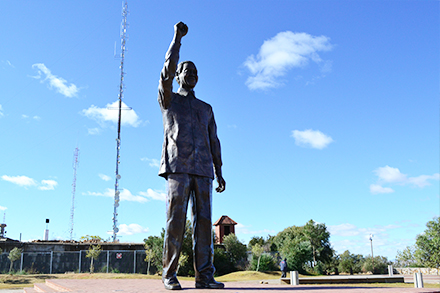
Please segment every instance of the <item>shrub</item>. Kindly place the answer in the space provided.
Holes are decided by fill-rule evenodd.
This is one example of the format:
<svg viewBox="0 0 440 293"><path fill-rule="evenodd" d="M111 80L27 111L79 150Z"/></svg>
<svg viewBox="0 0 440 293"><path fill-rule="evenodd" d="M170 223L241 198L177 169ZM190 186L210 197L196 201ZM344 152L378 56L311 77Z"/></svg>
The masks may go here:
<svg viewBox="0 0 440 293"><path fill-rule="evenodd" d="M274 259L270 254L262 254L260 260L259 267L259 271L275 271L279 270L279 268ZM258 257L254 256L253 256L251 261L250 270L256 270L258 265Z"/></svg>
<svg viewBox="0 0 440 293"><path fill-rule="evenodd" d="M228 254L224 249L220 248L215 248L214 251L214 265L216 269L215 276L219 276L230 273L234 271L235 271L234 263L230 260L230 256Z"/></svg>

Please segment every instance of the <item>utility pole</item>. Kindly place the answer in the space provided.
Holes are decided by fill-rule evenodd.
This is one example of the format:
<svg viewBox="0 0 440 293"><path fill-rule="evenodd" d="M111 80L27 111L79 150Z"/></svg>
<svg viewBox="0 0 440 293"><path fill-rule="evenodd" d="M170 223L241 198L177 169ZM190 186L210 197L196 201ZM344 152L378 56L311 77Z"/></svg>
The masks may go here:
<svg viewBox="0 0 440 293"><path fill-rule="evenodd" d="M372 261L373 272L372 272L374 275L374 263L373 248L373 234L370 234L370 239L369 237L371 247L371 251Z"/></svg>

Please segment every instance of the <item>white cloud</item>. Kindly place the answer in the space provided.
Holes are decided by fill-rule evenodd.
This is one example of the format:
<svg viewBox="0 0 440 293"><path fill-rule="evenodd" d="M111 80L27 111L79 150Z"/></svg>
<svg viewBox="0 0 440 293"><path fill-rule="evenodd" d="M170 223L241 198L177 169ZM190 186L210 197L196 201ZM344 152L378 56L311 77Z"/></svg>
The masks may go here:
<svg viewBox="0 0 440 293"><path fill-rule="evenodd" d="M4 64L5 64L13 68L15 68L15 67L9 60L3 61L4 60L0 61Z"/></svg>
<svg viewBox="0 0 440 293"><path fill-rule="evenodd" d="M407 181L407 175L401 173L399 169L390 167L388 165L384 167L379 167L379 168L373 171L378 177L379 180L384 182L391 183L399 183Z"/></svg>
<svg viewBox="0 0 440 293"><path fill-rule="evenodd" d="M2 105L0 103L0 117L4 116Z"/></svg>
<svg viewBox="0 0 440 293"><path fill-rule="evenodd" d="M430 180L440 180L440 174L438 173L435 174L431 175L421 175L417 177L412 177L408 178L408 183L415 185L421 188L427 186L431 184L427 181Z"/></svg>
<svg viewBox="0 0 440 293"><path fill-rule="evenodd" d="M43 64L41 63L36 63L38 64L33 64L32 67L37 69L38 71L38 76L33 77L39 79L45 74L45 78L40 82L48 81L51 88L55 88L56 91L61 94L67 97L73 97L77 95L78 91L78 90L77 86L73 84L67 85L67 81L66 80L62 78L52 74L50 70Z"/></svg>
<svg viewBox="0 0 440 293"><path fill-rule="evenodd" d="M35 115L36 116L34 116L31 118L38 121L41 120L41 117ZM27 116L29 115L23 114L20 116L24 119L27 119L31 117Z"/></svg>
<svg viewBox="0 0 440 293"><path fill-rule="evenodd" d="M370 187L370 192L374 194L385 193L392 193L395 191L391 188L387 187L382 187L381 185L375 184L371 184Z"/></svg>
<svg viewBox="0 0 440 293"><path fill-rule="evenodd" d="M123 201L129 201L143 203L148 202L148 200L146 197L139 195L133 195L130 191L126 189L122 189L121 191L120 189L120 200ZM82 194L84 195L100 196L114 198L115 192L113 189L107 188L104 193L98 192L88 192Z"/></svg>
<svg viewBox="0 0 440 293"><path fill-rule="evenodd" d="M59 184L54 180L42 180L40 186L35 179L25 176L13 176L3 175L1 178L4 180L24 187L37 186L38 189L43 190L54 190L54 188Z"/></svg>
<svg viewBox="0 0 440 293"><path fill-rule="evenodd" d="M166 194L163 192L159 191L155 191L151 189L148 189L147 192L139 192L140 195L144 196L153 200L157 200L164 201L166 200Z"/></svg>
<svg viewBox="0 0 440 293"><path fill-rule="evenodd" d="M398 243L402 241L401 234L406 233L405 231L409 225L403 226L394 224L382 225L375 225L371 227L358 227L350 223L346 223L342 224L326 226L331 234L331 245L339 254L347 250L355 254L371 255L371 250L370 235L373 234L373 239L374 253L378 255L383 255L391 258L395 257L396 250L406 246ZM409 241L414 241L413 239L409 239Z"/></svg>
<svg viewBox="0 0 440 293"><path fill-rule="evenodd" d="M3 175L1 178L4 180L24 187L33 186L37 185L37 182L33 179L29 177L25 176L11 176Z"/></svg>
<svg viewBox="0 0 440 293"><path fill-rule="evenodd" d="M106 181L110 181L112 178L111 177L104 174L100 174L98 175L102 180Z"/></svg>
<svg viewBox="0 0 440 293"><path fill-rule="evenodd" d="M370 192L375 194L380 193L390 193L395 191L390 188L386 187L382 187L383 184L388 184L410 185L421 188L432 184L428 180L440 180L440 174L436 173L432 175L422 175L415 177L410 177L406 174L401 173L399 169L391 167L387 165L384 167L380 167L373 171L377 175L379 184L374 184L370 185Z"/></svg>
<svg viewBox="0 0 440 293"><path fill-rule="evenodd" d="M41 182L42 186L39 186L38 189L43 190L54 190L54 188L59 184L54 180L42 180Z"/></svg>
<svg viewBox="0 0 440 293"><path fill-rule="evenodd" d="M145 228L138 224L133 224L135 223L127 225L125 224L120 224L119 226L119 230L118 235L122 236L126 235L130 235L146 233L149 232L149 228Z"/></svg>
<svg viewBox="0 0 440 293"><path fill-rule="evenodd" d="M324 51L328 51L332 49L329 38L325 36L313 36L306 33L296 33L289 31L279 33L274 37L264 42L257 56L252 55L248 57L244 64L249 70L252 75L247 79L246 83L250 90L270 88L280 86L279 77L284 76L289 69L296 67L302 67L308 64L309 60L319 64L323 63L323 71L330 72L331 62L323 62L317 52Z"/></svg>
<svg viewBox="0 0 440 293"><path fill-rule="evenodd" d="M82 111L83 115L98 122L102 128L106 122L118 123L119 115L119 102L118 100L113 103L107 104L105 108L100 108L93 105L89 108ZM125 126L131 126L136 127L140 125L141 121L135 111L130 108L122 101L121 124Z"/></svg>
<svg viewBox="0 0 440 293"><path fill-rule="evenodd" d="M0 210L3 211L7 209L7 207L0 206Z"/></svg>
<svg viewBox="0 0 440 293"><path fill-rule="evenodd" d="M355 225L347 223L344 223L344 224L329 226L327 227L332 236L354 236L359 234L358 228Z"/></svg>
<svg viewBox="0 0 440 293"><path fill-rule="evenodd" d="M144 157L146 158L141 158L141 161L144 161L149 162L149 166L152 167L159 167L160 165L160 161L156 159L151 159Z"/></svg>
<svg viewBox="0 0 440 293"><path fill-rule="evenodd" d="M278 233L274 230L265 229L255 230L250 230L251 226L246 226L240 223L237 223L236 227L235 225L235 233L238 234L250 234L254 235L269 234L273 234Z"/></svg>
<svg viewBox="0 0 440 293"><path fill-rule="evenodd" d="M308 130L301 131L297 130L292 131L292 137L294 137L296 145L306 147L308 146L317 149L322 149L328 146L333 140L332 138L317 130L308 129Z"/></svg>
<svg viewBox="0 0 440 293"><path fill-rule="evenodd" d="M100 133L101 131L101 129L97 128L89 128L88 130L88 134L92 135L96 135Z"/></svg>

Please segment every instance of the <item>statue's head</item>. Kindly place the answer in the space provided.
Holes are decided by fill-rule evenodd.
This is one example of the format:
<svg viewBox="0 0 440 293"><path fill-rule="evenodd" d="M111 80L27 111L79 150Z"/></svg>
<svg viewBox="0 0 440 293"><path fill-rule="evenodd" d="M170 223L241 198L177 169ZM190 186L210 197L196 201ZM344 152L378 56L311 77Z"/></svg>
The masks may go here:
<svg viewBox="0 0 440 293"><path fill-rule="evenodd" d="M197 69L194 63L190 61L185 61L180 63L177 67L176 74L176 79L178 83L181 87L189 90L194 88L196 85L198 80Z"/></svg>

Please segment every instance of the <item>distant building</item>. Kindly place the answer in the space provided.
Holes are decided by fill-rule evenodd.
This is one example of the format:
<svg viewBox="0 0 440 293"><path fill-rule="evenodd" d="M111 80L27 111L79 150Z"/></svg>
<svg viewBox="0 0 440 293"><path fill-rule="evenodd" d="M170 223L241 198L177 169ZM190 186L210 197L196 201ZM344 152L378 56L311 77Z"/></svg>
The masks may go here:
<svg viewBox="0 0 440 293"><path fill-rule="evenodd" d="M215 226L216 243L222 243L224 237L230 234L235 234L235 225L237 225L237 223L229 217L225 215L223 215L212 225Z"/></svg>

